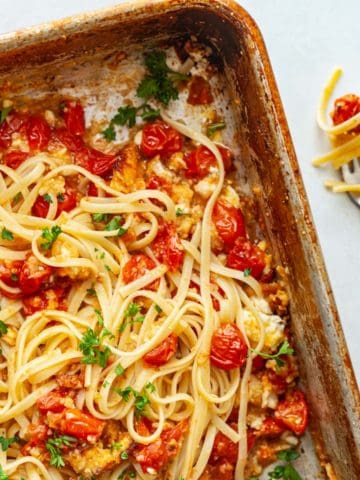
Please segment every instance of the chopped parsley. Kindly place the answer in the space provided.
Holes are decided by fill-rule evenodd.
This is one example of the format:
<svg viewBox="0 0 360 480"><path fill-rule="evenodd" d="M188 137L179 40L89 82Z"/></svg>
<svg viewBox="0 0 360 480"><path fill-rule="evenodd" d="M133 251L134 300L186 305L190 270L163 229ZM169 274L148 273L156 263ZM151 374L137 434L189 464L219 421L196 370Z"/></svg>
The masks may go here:
<svg viewBox="0 0 360 480"><path fill-rule="evenodd" d="M97 223L102 222L107 222L109 217L109 215L104 213L93 213L92 216L93 221Z"/></svg>
<svg viewBox="0 0 360 480"><path fill-rule="evenodd" d="M17 443L19 440L17 436L13 437L7 438L3 436L0 436L0 443L2 451L6 451L12 443Z"/></svg>
<svg viewBox="0 0 360 480"><path fill-rule="evenodd" d="M130 318L130 320L124 322L119 328L120 333L124 332L125 328L129 325L136 323L143 323L143 322L145 318L143 315L136 316L140 311L141 310L140 306L136 303L131 303L126 310L124 314L124 319Z"/></svg>
<svg viewBox="0 0 360 480"><path fill-rule="evenodd" d="M2 467L0 464L0 480L8 480L9 478L7 474L4 473L6 472L4 472Z"/></svg>
<svg viewBox="0 0 360 480"><path fill-rule="evenodd" d="M58 194L57 197L58 202L62 203L63 202L65 201L64 195L62 194Z"/></svg>
<svg viewBox="0 0 360 480"><path fill-rule="evenodd" d="M94 311L96 315L99 325L102 327L104 326L104 322L102 314L100 310L96 309L94 309Z"/></svg>
<svg viewBox="0 0 360 480"><path fill-rule="evenodd" d="M43 229L42 232L41 237L45 240L47 240L45 242L41 243L41 247L45 250L49 250L62 231L60 227L57 224L50 229L48 228Z"/></svg>
<svg viewBox="0 0 360 480"><path fill-rule="evenodd" d="M251 268L247 268L243 271L244 277L247 277L251 275L252 270Z"/></svg>
<svg viewBox="0 0 360 480"><path fill-rule="evenodd" d="M282 366L286 363L280 358L278 358L282 355L293 355L294 353L294 349L290 347L290 346L287 340L285 340L280 346L279 351L275 354L269 354L262 352L257 352L256 350L252 349L251 350L256 353L263 358L268 359L274 359L276 363L277 368L283 367Z"/></svg>
<svg viewBox="0 0 360 480"><path fill-rule="evenodd" d="M136 478L136 472L132 470L126 470L126 471L120 474L117 478L117 480L128 480L128 478Z"/></svg>
<svg viewBox="0 0 360 480"><path fill-rule="evenodd" d="M122 221L123 223L123 219L122 217L118 215L119 216L114 216L107 224L104 229L104 231L111 231L118 230L118 231L117 235L120 236L124 235L127 231L127 229L124 229L121 225Z"/></svg>
<svg viewBox="0 0 360 480"><path fill-rule="evenodd" d="M0 321L0 337L4 335L8 332L8 327L1 319Z"/></svg>
<svg viewBox="0 0 360 480"><path fill-rule="evenodd" d="M118 376L122 375L123 374L125 370L123 366L120 364L116 366L115 370L115 374Z"/></svg>
<svg viewBox="0 0 360 480"><path fill-rule="evenodd" d="M129 401L131 394L134 398L135 414L138 417L145 415L145 411L147 406L150 402L149 398L147 397L146 393L140 393L135 390L130 386L128 386L123 389L119 388L115 388L115 392L119 394L125 402Z"/></svg>
<svg viewBox="0 0 360 480"><path fill-rule="evenodd" d="M225 122L221 121L223 122L218 122L210 124L207 128L207 134L208 136L212 136L216 131L224 129L226 126Z"/></svg>
<svg viewBox="0 0 360 480"><path fill-rule="evenodd" d="M294 480L302 480L302 478L295 468L291 462L295 460L300 456L298 452L292 449L288 449L277 453L277 458L287 463L284 465L277 465L274 470L268 473L268 478L271 479Z"/></svg>
<svg viewBox="0 0 360 480"><path fill-rule="evenodd" d="M129 317L133 317L139 313L141 309L140 305L134 302L132 303L130 303L124 314L125 318Z"/></svg>
<svg viewBox="0 0 360 480"><path fill-rule="evenodd" d="M43 195L43 197L44 201L45 201L50 204L51 203L53 203L52 197L47 193Z"/></svg>
<svg viewBox="0 0 360 480"><path fill-rule="evenodd" d="M155 309L157 313L161 313L162 311L161 307L159 305L155 305Z"/></svg>
<svg viewBox="0 0 360 480"><path fill-rule="evenodd" d="M120 454L120 458L123 460L127 460L129 457L127 452L125 451L124 451Z"/></svg>
<svg viewBox="0 0 360 480"><path fill-rule="evenodd" d="M15 238L14 237L12 232L8 230L4 227L1 232L1 237L3 240L7 240L11 241Z"/></svg>
<svg viewBox="0 0 360 480"><path fill-rule="evenodd" d="M176 216L179 217L185 214L184 213L184 212L182 208L178 207L176 210Z"/></svg>
<svg viewBox="0 0 360 480"><path fill-rule="evenodd" d="M10 107L5 107L1 109L0 118L0 124L2 124L5 120L10 112L11 112L12 108L12 106L8 106Z"/></svg>
<svg viewBox="0 0 360 480"><path fill-rule="evenodd" d="M104 368L107 364L108 359L111 354L111 349L107 346L103 345L103 339L107 336L112 336L111 332L104 328L101 332L96 332L89 327L83 335L80 343L79 347L82 352L84 356L81 363L90 364L97 364Z"/></svg>
<svg viewBox="0 0 360 480"><path fill-rule="evenodd" d="M62 457L61 452L62 447L67 446L71 446L72 443L77 441L76 438L69 436L65 435L47 440L46 445L45 445L50 454L50 464L58 468L65 466L65 463Z"/></svg>
<svg viewBox="0 0 360 480"><path fill-rule="evenodd" d="M177 100L179 93L176 82L187 80L188 76L172 70L166 64L166 53L155 49L145 54L145 64L147 68L147 73L139 85L137 91L137 96L146 100L146 101L152 98L157 100L166 106L168 106L170 100Z"/></svg>
<svg viewBox="0 0 360 480"><path fill-rule="evenodd" d="M22 193L20 192L18 192L13 198L12 200L15 204L19 202L20 201L22 197Z"/></svg>
<svg viewBox="0 0 360 480"><path fill-rule="evenodd" d="M86 290L87 294L88 295L92 297L96 297L97 296L96 292L94 288L90 288Z"/></svg>
<svg viewBox="0 0 360 480"><path fill-rule="evenodd" d="M145 388L151 393L155 392L155 387L153 383L149 382L145 385Z"/></svg>
<svg viewBox="0 0 360 480"><path fill-rule="evenodd" d="M11 273L11 280L15 282L17 282L19 279L18 275L14 274L16 273Z"/></svg>

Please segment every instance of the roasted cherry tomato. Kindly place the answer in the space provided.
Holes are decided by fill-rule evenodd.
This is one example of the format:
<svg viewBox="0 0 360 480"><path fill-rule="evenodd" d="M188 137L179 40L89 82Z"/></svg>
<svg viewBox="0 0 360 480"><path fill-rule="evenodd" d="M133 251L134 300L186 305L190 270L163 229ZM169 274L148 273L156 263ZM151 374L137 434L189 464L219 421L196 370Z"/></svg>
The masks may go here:
<svg viewBox="0 0 360 480"><path fill-rule="evenodd" d="M12 143L12 134L16 132L20 132L26 135L29 118L28 114L22 114L13 112L1 123L0 128L0 148L9 148Z"/></svg>
<svg viewBox="0 0 360 480"><path fill-rule="evenodd" d="M4 161L5 165L6 165L13 169L17 169L29 156L29 152L17 151L12 151L7 153L6 153L4 157Z"/></svg>
<svg viewBox="0 0 360 480"><path fill-rule="evenodd" d="M58 428L61 433L76 437L81 440L86 440L90 436L93 440L98 439L101 435L105 426L105 421L96 418L76 408L66 408L63 412Z"/></svg>
<svg viewBox="0 0 360 480"><path fill-rule="evenodd" d="M78 136L82 136L85 132L85 119L84 110L82 106L79 101L70 100L66 100L65 105L62 111L63 112L63 116L67 130L73 135Z"/></svg>
<svg viewBox="0 0 360 480"><path fill-rule="evenodd" d="M54 390L41 397L37 401L37 407L41 414L46 414L47 412L58 413L62 412L65 408L65 404L67 395L66 391L60 390Z"/></svg>
<svg viewBox="0 0 360 480"><path fill-rule="evenodd" d="M11 146L12 140L12 133L13 133L7 121L5 119L0 125L0 148L8 148Z"/></svg>
<svg viewBox="0 0 360 480"><path fill-rule="evenodd" d="M175 271L182 265L184 257L184 251L177 233L175 224L171 222L161 222L159 226L157 235L151 245L154 254L158 261L166 265L171 271Z"/></svg>
<svg viewBox="0 0 360 480"><path fill-rule="evenodd" d="M87 194L90 196L94 196L94 197L98 196L99 193L97 188L95 184L92 182L91 181L88 185Z"/></svg>
<svg viewBox="0 0 360 480"><path fill-rule="evenodd" d="M348 94L335 100L334 106L334 110L331 115L334 125L337 125L344 122L355 115L360 112L360 98L356 95L352 94ZM360 125L351 131L358 133L360 132Z"/></svg>
<svg viewBox="0 0 360 480"><path fill-rule="evenodd" d="M238 451L239 447L238 443L235 443L226 436L219 431L216 435L213 446L213 449L210 457L209 462L212 465L228 463L232 465L236 465L238 456ZM247 430L247 448L249 452L254 445L255 441L257 437L254 433L252 429ZM237 423L230 423L230 426L237 432Z"/></svg>
<svg viewBox="0 0 360 480"><path fill-rule="evenodd" d="M213 153L205 146L201 145L195 149L185 155L185 160L187 167L185 174L188 178L192 178L201 179L208 175L210 171L210 167L217 165L216 159ZM218 145L224 164L225 170L227 170L231 167L232 157L231 151L229 149L219 146Z"/></svg>
<svg viewBox="0 0 360 480"><path fill-rule="evenodd" d="M71 134L67 129L63 128L60 128L55 130L54 134L56 139L61 143L71 152L75 152L79 151L85 147L85 144L82 138L78 136Z"/></svg>
<svg viewBox="0 0 360 480"><path fill-rule="evenodd" d="M259 355L258 355L254 357L252 361L252 373L256 373L264 369L265 368L266 360L262 357Z"/></svg>
<svg viewBox="0 0 360 480"><path fill-rule="evenodd" d="M238 238L235 242L235 244L229 252L227 260L227 266L242 271L250 268L250 275L259 280L266 265L266 255L258 246L243 238Z"/></svg>
<svg viewBox="0 0 360 480"><path fill-rule="evenodd" d="M280 394L284 393L287 387L286 377L283 377L279 375L272 370L269 369L266 371L268 379L272 386L275 393L279 395Z"/></svg>
<svg viewBox="0 0 360 480"><path fill-rule="evenodd" d="M46 309L53 310L66 310L65 295L65 289L57 287L53 289L49 289L41 291L37 294L27 297L23 299L23 307L24 315L27 316L31 315L38 311Z"/></svg>
<svg viewBox="0 0 360 480"><path fill-rule="evenodd" d="M303 393L299 390L294 390L286 395L285 400L280 401L275 412L275 418L282 423L296 434L300 435L305 432L308 420L308 407Z"/></svg>
<svg viewBox="0 0 360 480"><path fill-rule="evenodd" d="M45 443L47 439L51 436L52 432L47 425L40 423L35 424L30 424L27 430L28 436L31 439L21 448L21 452L24 456L31 455L31 448L36 447L45 448Z"/></svg>
<svg viewBox="0 0 360 480"><path fill-rule="evenodd" d="M280 436L285 430L284 426L281 422L276 419L272 417L267 417L263 422L259 431L258 432L258 436L261 437L272 438L276 438Z"/></svg>
<svg viewBox="0 0 360 480"><path fill-rule="evenodd" d="M175 334L171 334L161 342L162 343L144 355L143 359L146 365L153 367L161 366L167 363L175 353L177 349L178 343L178 338Z"/></svg>
<svg viewBox="0 0 360 480"><path fill-rule="evenodd" d="M174 428L169 428L164 431L156 441L147 445L136 445L134 451L134 458L140 465L144 473L150 473L154 470L158 472L168 463L168 461L175 457L180 449L182 444L183 438L188 428L188 424L187 420L179 422Z"/></svg>
<svg viewBox="0 0 360 480"><path fill-rule="evenodd" d="M142 139L140 149L143 155L147 157L153 157L159 154L162 159L182 149L183 142L183 138L180 133L167 124L161 121L155 121L157 122L146 124L142 131Z"/></svg>
<svg viewBox="0 0 360 480"><path fill-rule="evenodd" d="M52 272L52 268L38 261L38 260L34 255L30 255L24 262L21 269L19 277L19 286L22 291L24 295L30 295L38 291L42 285L48 281Z"/></svg>
<svg viewBox="0 0 360 480"><path fill-rule="evenodd" d="M51 129L49 125L43 117L39 116L30 116L27 127L27 137L29 145L32 150L45 150L49 143L51 136Z"/></svg>
<svg viewBox="0 0 360 480"><path fill-rule="evenodd" d="M113 166L117 159L116 155L106 154L95 149L90 147L83 147L83 148L75 152L75 163L84 168L90 172L96 175L103 176L107 174L112 170Z"/></svg>
<svg viewBox="0 0 360 480"><path fill-rule="evenodd" d="M23 261L16 261L4 260L0 262L0 280L5 283L8 287L15 288L19 288L19 280L21 269L23 265ZM16 293L11 293L4 289L0 289L1 293L8 298L15 299L21 298L23 296L22 292Z"/></svg>
<svg viewBox="0 0 360 480"><path fill-rule="evenodd" d="M245 237L246 234L244 218L240 209L238 209L225 200L218 200L215 204L212 217L214 223L218 234L224 243L225 249L232 247L238 237Z"/></svg>
<svg viewBox="0 0 360 480"><path fill-rule="evenodd" d="M238 368L245 364L248 352L248 348L241 332L235 324L227 323L220 326L213 334L211 344L210 359L212 365L224 370L230 370L234 368Z"/></svg>
<svg viewBox="0 0 360 480"><path fill-rule="evenodd" d="M213 102L213 98L210 86L207 80L200 76L193 76L190 84L188 97L187 102L192 105L207 105Z"/></svg>
<svg viewBox="0 0 360 480"><path fill-rule="evenodd" d="M77 204L76 192L70 188L66 188L64 193L58 196L58 205L55 217L56 218L64 211L68 212L75 208ZM42 218L46 218L49 210L49 203L45 200L43 196L38 196L32 208L32 215Z"/></svg>
<svg viewBox="0 0 360 480"><path fill-rule="evenodd" d="M154 175L155 176L151 176L147 183L147 188L149 189L156 190L160 190L166 192L167 194L171 194L172 188L172 187L171 183L167 180L161 177Z"/></svg>
<svg viewBox="0 0 360 480"><path fill-rule="evenodd" d="M156 264L151 258L144 254L139 253L131 256L130 260L124 265L122 272L122 277L125 284L129 283L143 276L147 271L155 268ZM159 282L157 279L156 281L151 283L151 285L147 288L153 287L151 288L157 289Z"/></svg>

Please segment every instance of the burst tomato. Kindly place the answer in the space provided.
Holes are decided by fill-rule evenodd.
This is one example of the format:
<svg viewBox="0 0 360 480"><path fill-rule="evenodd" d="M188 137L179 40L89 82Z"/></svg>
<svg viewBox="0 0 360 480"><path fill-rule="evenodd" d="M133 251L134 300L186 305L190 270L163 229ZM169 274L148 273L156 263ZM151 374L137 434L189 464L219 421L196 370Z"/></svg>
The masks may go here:
<svg viewBox="0 0 360 480"><path fill-rule="evenodd" d="M23 307L24 315L27 316L31 315L38 311L46 309L57 310L66 310L65 297L65 289L56 287L58 288L44 290L32 296L27 297L23 299Z"/></svg>
<svg viewBox="0 0 360 480"><path fill-rule="evenodd" d="M185 155L185 161L187 165L187 168L185 172L186 177L191 178L201 179L208 175L210 170L210 166L215 166L217 163L216 159L213 153L205 146L201 145L195 149ZM219 146L218 147L220 152L224 163L225 170L227 170L231 167L232 157L231 151L229 149Z"/></svg>
<svg viewBox="0 0 360 480"><path fill-rule="evenodd" d="M62 412L65 408L66 397L67 397L66 391L58 390L54 390L41 397L37 401L37 407L40 412L45 415L47 412L58 413Z"/></svg>
<svg viewBox="0 0 360 480"><path fill-rule="evenodd" d="M5 119L0 125L0 148L9 148L12 142L12 133L13 133L7 121Z"/></svg>
<svg viewBox="0 0 360 480"><path fill-rule="evenodd" d="M58 204L56 213L55 218L56 218L64 211L68 212L75 208L77 204L77 199L76 192L70 188L66 188L64 193L58 196ZM32 215L42 218L46 218L49 210L49 203L45 200L43 196L38 196L32 208Z"/></svg>
<svg viewBox="0 0 360 480"><path fill-rule="evenodd" d="M85 119L84 110L82 106L79 101L66 100L65 105L62 111L66 127L69 133L76 136L82 136L85 132Z"/></svg>
<svg viewBox="0 0 360 480"><path fill-rule="evenodd" d="M209 464L214 465L228 463L235 466L237 462L239 445L231 440L221 432L218 432L215 438L211 455L209 460ZM251 428L247 432L247 448L249 452L254 445L257 436ZM230 425L233 429L233 430L237 431L237 423L230 423Z"/></svg>
<svg viewBox="0 0 360 480"><path fill-rule="evenodd" d="M52 268L47 265L41 263L34 255L30 255L24 262L21 269L19 277L19 286L22 291L24 295L30 295L38 291L42 285L48 281L52 272Z"/></svg>
<svg viewBox="0 0 360 480"><path fill-rule="evenodd" d="M29 121L29 116L26 114L22 114L14 112L9 115L6 120L1 123L0 128L0 148L7 148L11 146L12 140L12 134L16 132L20 132L26 136L27 130L26 132Z"/></svg>
<svg viewBox="0 0 360 480"><path fill-rule="evenodd" d="M360 98L356 95L352 94L348 94L335 100L334 106L334 110L331 115L334 125L337 125L344 122L355 115L360 112ZM359 126L352 130L356 132L356 133L360 133L360 126Z"/></svg>
<svg viewBox="0 0 360 480"><path fill-rule="evenodd" d="M123 281L127 284L141 277L145 274L150 270L154 269L156 265L152 259L146 255L139 253L131 256L130 260L125 264L122 271L122 275ZM151 285L155 290L155 284L157 284L156 289L159 283L158 279L148 287L149 289Z"/></svg>
<svg viewBox="0 0 360 480"><path fill-rule="evenodd" d="M264 369L265 367L266 360L264 358L259 355L258 355L254 357L252 361L252 373L256 373Z"/></svg>
<svg viewBox="0 0 360 480"><path fill-rule="evenodd" d="M220 326L213 334L211 344L210 358L212 365L224 370L230 370L234 368L238 368L245 364L248 352L248 348L241 332L238 327L234 324L227 323Z"/></svg>
<svg viewBox="0 0 360 480"><path fill-rule="evenodd" d="M275 412L275 418L282 423L296 434L299 435L303 434L306 429L308 418L308 407L303 393L299 390L294 390L286 395L285 400L280 401Z"/></svg>
<svg viewBox="0 0 360 480"><path fill-rule="evenodd" d="M107 174L111 171L113 166L117 159L116 155L106 154L90 147L84 147L75 152L75 163L84 168L90 172L96 175L103 176Z"/></svg>
<svg viewBox="0 0 360 480"><path fill-rule="evenodd" d="M21 448L21 452L24 456L31 455L31 448L36 447L45 448L45 443L48 438L52 435L52 431L45 424L40 423L36 424L30 424L27 431L30 440Z"/></svg>
<svg viewBox="0 0 360 480"><path fill-rule="evenodd" d="M58 428L61 433L73 436L81 440L86 440L90 437L95 440L99 438L101 435L105 426L105 421L96 418L76 408L68 408L63 411L61 420L59 422Z"/></svg>
<svg viewBox="0 0 360 480"><path fill-rule="evenodd" d="M54 134L56 139L61 143L71 152L75 152L79 151L83 148L85 147L84 141L81 137L71 134L69 131L64 128L58 128L60 129L56 129Z"/></svg>
<svg viewBox="0 0 360 480"><path fill-rule="evenodd" d="M88 185L88 189L87 192L88 196L98 196L99 193L97 188L95 184L92 182L91 181Z"/></svg>
<svg viewBox="0 0 360 480"><path fill-rule="evenodd" d="M246 233L244 219L241 210L233 206L228 202L224 200L218 200L215 204L212 217L214 223L218 234L223 241L226 249L232 247L238 237L245 237Z"/></svg>
<svg viewBox="0 0 360 480"><path fill-rule="evenodd" d="M175 334L171 334L161 342L162 343L144 355L143 359L146 365L153 367L161 366L167 363L175 353L177 349L178 343L178 338Z"/></svg>
<svg viewBox="0 0 360 480"><path fill-rule="evenodd" d="M32 150L45 150L49 143L51 136L51 129L45 119L40 116L30 116L27 127L27 137L29 145Z"/></svg>
<svg viewBox="0 0 360 480"><path fill-rule="evenodd" d="M193 76L190 84L189 93L188 97L187 102L192 105L206 105L210 104L213 100L210 86L207 80L202 77L198 76Z"/></svg>
<svg viewBox="0 0 360 480"><path fill-rule="evenodd" d="M147 157L152 157L159 154L162 159L182 149L183 142L183 138L180 133L167 124L161 121L155 121L157 122L146 124L142 131L142 139L140 149L143 155Z"/></svg>
<svg viewBox="0 0 360 480"><path fill-rule="evenodd" d="M147 445L136 445L134 451L134 458L140 465L144 473L149 473L153 470L158 471L162 469L168 462L170 460L176 456L182 444L183 438L188 429L188 420L180 421L174 428L169 428L164 431L156 441Z"/></svg>
<svg viewBox="0 0 360 480"><path fill-rule="evenodd" d="M151 176L147 183L147 187L148 189L165 191L167 194L171 194L172 188L172 187L171 183L167 180L161 177L154 175L155 176Z"/></svg>
<svg viewBox="0 0 360 480"><path fill-rule="evenodd" d="M17 151L12 151L7 153L6 153L4 157L4 161L5 165L6 165L13 169L17 169L29 156L29 152Z"/></svg>
<svg viewBox="0 0 360 480"><path fill-rule="evenodd" d="M14 261L4 260L0 262L0 280L5 283L8 287L15 288L19 288L19 280L20 272L24 261ZM23 296L21 292L17 293L18 294L11 293L4 289L0 289L1 293L8 298L15 299L21 298Z"/></svg>
<svg viewBox="0 0 360 480"><path fill-rule="evenodd" d="M158 260L160 262L166 265L171 271L175 271L182 265L184 257L184 251L177 233L175 224L171 222L161 222L159 226L157 235L151 245L155 256Z"/></svg>
<svg viewBox="0 0 360 480"><path fill-rule="evenodd" d="M45 200L43 196L38 196L32 207L32 215L38 217L42 218L46 218L49 208L49 203Z"/></svg>
<svg viewBox="0 0 360 480"><path fill-rule="evenodd" d="M258 434L261 437L272 438L276 438L280 436L285 430L284 426L279 421L272 417L267 417L263 422L259 431Z"/></svg>
<svg viewBox="0 0 360 480"><path fill-rule="evenodd" d="M266 265L266 255L258 246L243 238L238 238L235 242L235 244L229 252L227 260L227 266L238 270L243 271L247 269L251 269L251 275L255 278L259 280Z"/></svg>

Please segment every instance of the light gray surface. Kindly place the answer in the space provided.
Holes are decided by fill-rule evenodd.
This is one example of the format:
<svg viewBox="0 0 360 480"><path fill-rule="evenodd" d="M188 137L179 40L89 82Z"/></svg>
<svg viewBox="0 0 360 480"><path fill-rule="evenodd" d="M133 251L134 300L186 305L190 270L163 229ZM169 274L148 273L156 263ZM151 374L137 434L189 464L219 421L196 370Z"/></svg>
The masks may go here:
<svg viewBox="0 0 360 480"><path fill-rule="evenodd" d="M337 176L329 169L316 170L311 165L311 159L328 148L328 143L315 125L315 111L321 89L334 65L342 65L345 74L337 91L339 95L350 92L360 93L358 80L360 76L359 37L357 33L360 14L360 0L354 0L301 0L244 0L240 2L256 20L264 36L284 105L317 229L353 363L358 378L360 378L360 314L360 295L358 283L360 279L360 256L357 251L360 238L360 212L345 195L335 195L325 190L322 185L324 179ZM1 11L0 20L0 33L6 32L74 14L121 3L107 0L0 0Z"/></svg>

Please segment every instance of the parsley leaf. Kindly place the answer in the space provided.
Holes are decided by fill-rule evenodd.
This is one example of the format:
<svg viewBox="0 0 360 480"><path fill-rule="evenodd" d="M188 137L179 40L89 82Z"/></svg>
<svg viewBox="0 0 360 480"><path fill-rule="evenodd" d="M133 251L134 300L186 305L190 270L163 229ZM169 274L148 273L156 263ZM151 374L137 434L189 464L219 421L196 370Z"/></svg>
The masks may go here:
<svg viewBox="0 0 360 480"><path fill-rule="evenodd" d="M124 451L120 454L120 458L123 460L127 460L129 457L127 452L125 451Z"/></svg>
<svg viewBox="0 0 360 480"><path fill-rule="evenodd" d="M115 373L118 377L119 376L123 374L125 370L123 366L120 363L115 369Z"/></svg>
<svg viewBox="0 0 360 480"><path fill-rule="evenodd" d="M161 313L162 311L161 307L159 305L155 305L155 309L157 313Z"/></svg>
<svg viewBox="0 0 360 480"><path fill-rule="evenodd" d="M87 294L88 295L92 297L96 297L97 296L96 292L94 288L90 288L86 290Z"/></svg>
<svg viewBox="0 0 360 480"><path fill-rule="evenodd" d="M287 462L285 465L277 465L274 470L268 473L269 479L296 480L302 480L302 478L294 467L291 462L296 459L300 456L298 452L292 449L288 449L277 453L277 459Z"/></svg>
<svg viewBox="0 0 360 480"><path fill-rule="evenodd" d="M208 136L211 136L218 130L224 129L226 126L225 122L221 121L223 122L218 122L211 124L207 127L207 132Z"/></svg>
<svg viewBox="0 0 360 480"><path fill-rule="evenodd" d="M12 232L8 230L4 227L1 232L1 238L4 240L8 240L10 241L14 239L13 233Z"/></svg>
<svg viewBox="0 0 360 480"><path fill-rule="evenodd" d="M179 206L176 210L176 216L179 217L183 215L184 213L183 208L182 210Z"/></svg>
<svg viewBox="0 0 360 480"><path fill-rule="evenodd" d="M41 247L45 250L49 250L62 231L60 227L56 225L51 228L51 230L48 228L43 229L41 237L47 241L41 244Z"/></svg>
<svg viewBox="0 0 360 480"><path fill-rule="evenodd" d="M8 480L9 478L7 474L4 473L6 472L4 472L2 467L0 464L0 480Z"/></svg>
<svg viewBox="0 0 360 480"><path fill-rule="evenodd" d="M143 110L141 114L140 113L141 118L145 121L148 121L157 119L160 115L160 110L158 109L153 109L150 105L146 104L142 105L144 106L139 107L138 111L139 110L141 109Z"/></svg>
<svg viewBox="0 0 360 480"><path fill-rule="evenodd" d="M101 132L105 139L110 142L110 141L114 141L116 137L116 133L113 124L110 124L108 127Z"/></svg>
<svg viewBox="0 0 360 480"><path fill-rule="evenodd" d="M48 193L44 194L43 197L44 201L45 201L50 204L51 203L53 203L52 198Z"/></svg>
<svg viewBox="0 0 360 480"><path fill-rule="evenodd" d="M10 107L5 107L1 109L0 118L0 124L2 124L5 120L12 109L12 106L8 106Z"/></svg>
<svg viewBox="0 0 360 480"><path fill-rule="evenodd" d="M17 282L19 279L18 275L14 274L16 273L11 273L11 280L15 282Z"/></svg>
<svg viewBox="0 0 360 480"><path fill-rule="evenodd" d="M135 303L130 303L124 314L125 318L129 317L133 317L139 313L141 308L140 309L140 305L134 302Z"/></svg>
<svg viewBox="0 0 360 480"><path fill-rule="evenodd" d="M104 337L113 335L107 329L103 329L101 333L97 333L89 327L83 335L80 343L79 344L79 348L82 352L84 356L81 363L90 364L97 364L104 368L107 364L108 359L111 354L111 350L108 346L104 346L102 342Z"/></svg>
<svg viewBox="0 0 360 480"><path fill-rule="evenodd" d="M0 338L3 334L4 336L8 331L8 327L1 319L0 322Z"/></svg>
<svg viewBox="0 0 360 480"><path fill-rule="evenodd" d="M247 268L243 271L244 277L247 277L251 275L252 268L251 270L251 268Z"/></svg>
<svg viewBox="0 0 360 480"><path fill-rule="evenodd" d="M119 388L115 388L115 392L119 394L125 402L129 401L131 394L134 396L135 416L139 417L145 414L146 406L151 402L145 393L140 393L135 390L130 386L128 386L123 389Z"/></svg>
<svg viewBox="0 0 360 480"><path fill-rule="evenodd" d="M119 108L117 112L118 112L113 118L111 122L116 125L124 126L126 125L130 128L134 126L136 123L136 117L137 109L138 108L127 105Z"/></svg>
<svg viewBox="0 0 360 480"><path fill-rule="evenodd" d="M18 192L13 198L12 200L15 204L19 202L20 201L22 197L22 193L20 192Z"/></svg>
<svg viewBox="0 0 360 480"><path fill-rule="evenodd" d="M137 91L138 96L147 100L151 98L154 98L167 106L171 100L177 100L179 92L174 82L176 82L188 79L188 76L172 70L166 65L166 56L165 52L156 50L148 52L145 56L145 64L148 72L139 85Z"/></svg>
<svg viewBox="0 0 360 480"><path fill-rule="evenodd" d="M50 454L50 464L58 468L65 466L65 464L61 454L61 450L63 446L71 446L71 443L77 441L77 439L73 437L64 435L60 437L54 438L47 440L45 445Z"/></svg>
<svg viewBox="0 0 360 480"><path fill-rule="evenodd" d="M102 222L107 222L109 217L109 215L104 213L93 213L92 216L93 221L97 223Z"/></svg>
<svg viewBox="0 0 360 480"><path fill-rule="evenodd" d="M12 443L16 443L20 440L16 437L13 437L7 438L3 436L0 436L0 443L2 451L6 451Z"/></svg>
<svg viewBox="0 0 360 480"><path fill-rule="evenodd" d="M59 202L61 203L65 201L65 198L63 194L58 194L57 197L58 202Z"/></svg>
<svg viewBox="0 0 360 480"><path fill-rule="evenodd" d="M287 340L285 340L280 346L279 351L275 354L269 354L262 352L257 352L256 350L252 349L251 350L256 353L263 358L268 359L274 359L278 368L283 366L285 363L282 359L278 358L282 355L293 355L294 353L294 349L290 347L290 346Z"/></svg>
<svg viewBox="0 0 360 480"><path fill-rule="evenodd" d="M153 383L149 382L145 385L145 387L148 391L149 389L150 394L151 393L155 392L155 387Z"/></svg>
<svg viewBox="0 0 360 480"><path fill-rule="evenodd" d="M289 448L291 449L284 450L278 453L277 454L277 458L284 461L289 462L293 461L299 458L301 456L300 455L296 450Z"/></svg>
<svg viewBox="0 0 360 480"><path fill-rule="evenodd" d="M125 228L121 227L121 223L123 220L124 219L120 216L114 216L109 223L105 226L104 231L111 231L118 230L118 236L120 236L124 235L127 231L127 229L123 229Z"/></svg>
<svg viewBox="0 0 360 480"><path fill-rule="evenodd" d="M97 309L94 309L94 311L96 315L99 325L102 327L104 326L104 322L101 311Z"/></svg>

